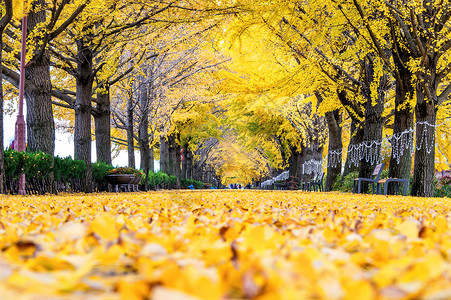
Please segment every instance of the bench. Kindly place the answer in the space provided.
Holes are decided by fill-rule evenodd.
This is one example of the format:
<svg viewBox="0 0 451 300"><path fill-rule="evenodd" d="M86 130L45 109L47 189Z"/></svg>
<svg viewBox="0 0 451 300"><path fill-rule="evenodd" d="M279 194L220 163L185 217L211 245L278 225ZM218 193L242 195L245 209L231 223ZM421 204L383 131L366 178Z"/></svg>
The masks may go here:
<svg viewBox="0 0 451 300"><path fill-rule="evenodd" d="M404 196L407 196L407 192L409 181L408 183L408 179L396 178L388 178L384 179L378 180L377 185L377 194L382 194L381 189L383 183L384 187L384 195L387 195L388 185L390 182L394 182L395 184L395 194L398 194L399 185L400 183L404 183Z"/></svg>
<svg viewBox="0 0 451 300"><path fill-rule="evenodd" d="M287 190L289 186L289 184L287 180L282 180L284 181L274 182L274 187L275 185L278 189L283 190Z"/></svg>
<svg viewBox="0 0 451 300"><path fill-rule="evenodd" d="M361 184L362 182L366 182L371 183L373 192L374 194L376 191L374 185L376 183L380 180L380 176L382 172L383 168L385 164L384 163L376 165L376 166L371 176L371 178L354 178L353 189L354 194L356 191L356 189L358 193L361 193Z"/></svg>
<svg viewBox="0 0 451 300"><path fill-rule="evenodd" d="M323 181L325 174L326 173L321 173L321 175L318 175L316 180L310 183L310 187L313 188L314 191L318 191L317 190L321 192L323 191Z"/></svg>
<svg viewBox="0 0 451 300"><path fill-rule="evenodd" d="M307 191L311 191L309 190L313 189L313 191L316 191L318 187L319 192L320 191L322 191L322 187L323 183L324 173L318 173L314 179L312 181L303 183L303 190Z"/></svg>

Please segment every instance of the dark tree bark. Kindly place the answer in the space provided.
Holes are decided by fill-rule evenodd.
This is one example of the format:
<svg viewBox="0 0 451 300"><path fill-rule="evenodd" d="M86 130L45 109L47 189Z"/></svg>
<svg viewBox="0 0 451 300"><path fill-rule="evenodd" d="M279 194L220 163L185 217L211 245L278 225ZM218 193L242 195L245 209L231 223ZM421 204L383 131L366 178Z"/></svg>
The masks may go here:
<svg viewBox="0 0 451 300"><path fill-rule="evenodd" d="M170 134L172 135L167 136L167 145L168 149L167 164L167 174L170 175L176 175L176 145L175 138L174 134Z"/></svg>
<svg viewBox="0 0 451 300"><path fill-rule="evenodd" d="M415 87L412 83L414 75L407 66L410 55L409 51L400 45L398 40L395 38L393 42L394 46L393 52L396 53L393 57L394 62L397 72L395 75L396 86L395 105L393 132L395 136L399 136L401 132L411 129L413 125L413 109L410 104L409 97L413 97L415 93ZM412 157L409 149L412 145L408 143L413 140L413 132L408 135L404 134L405 140L404 139L405 145L401 140L393 139L391 143L392 151L390 159L389 174L389 178L401 178L410 179ZM394 192L395 185L390 185L388 191L389 194L395 193ZM403 155L400 157L396 157L399 155L399 151L403 151ZM409 148L399 149L407 144ZM397 153L393 152L393 148Z"/></svg>
<svg viewBox="0 0 451 300"><path fill-rule="evenodd" d="M168 162L169 158L168 153L168 146L167 142L166 137L162 135L160 138L160 170L165 173L169 172L168 171Z"/></svg>
<svg viewBox="0 0 451 300"><path fill-rule="evenodd" d="M303 151L297 151L299 150L295 147L290 147L291 153L290 157L289 158L289 172L290 176L301 178L302 172L302 165L301 161L305 161L307 160L301 158Z"/></svg>
<svg viewBox="0 0 451 300"><path fill-rule="evenodd" d="M93 113L95 124L96 153L97 158L97 162L103 162L107 164L112 164L111 151L111 121L110 100L109 87L103 87L106 88L105 93L97 93L96 113Z"/></svg>
<svg viewBox="0 0 451 300"><path fill-rule="evenodd" d="M164 154L163 158L161 150L160 151L160 159L167 162L162 164L165 165L166 168L164 172L170 175L176 176L177 179L176 184L176 188L181 188L181 168L180 151L181 147L177 144L177 140L179 140L178 134L171 133L173 134L167 136L167 140L162 144L160 140L160 149L162 146L165 147L163 154Z"/></svg>
<svg viewBox="0 0 451 300"><path fill-rule="evenodd" d="M175 145L175 158L174 156L175 168L174 168L176 179L177 177L176 184L176 189L180 189L181 187L181 154L180 156L181 150L181 146L177 142L175 139L176 144ZM180 133L178 133L177 136L177 140L180 140Z"/></svg>
<svg viewBox="0 0 451 300"><path fill-rule="evenodd" d="M365 60L364 65L364 75L366 86L367 88L362 91L367 100L365 110L364 137L364 141L368 143L365 147L367 152L364 157L360 162L359 173L359 177L364 178L370 178L374 170L376 164L378 164L381 153L381 146L373 143L381 143L382 139L382 133L384 121L382 114L384 108L385 92L388 86L387 82L388 80L387 75L384 75L380 78L376 78L374 73L375 67L373 59L371 55L368 55ZM370 87L374 81L377 81L378 87L375 95L373 95ZM366 188L365 183L363 189L364 191Z"/></svg>
<svg viewBox="0 0 451 300"><path fill-rule="evenodd" d="M193 178L198 181L202 181L202 166L199 161L195 161L193 165Z"/></svg>
<svg viewBox="0 0 451 300"><path fill-rule="evenodd" d="M149 173L150 158L149 139L149 135L148 131L149 125L148 111L149 113L148 93L147 84L144 83L144 77L141 77L140 84L139 92L140 114L140 120L138 130L138 141L140 152L141 163L140 167L144 172L146 178L144 187L147 191L147 177Z"/></svg>
<svg viewBox="0 0 451 300"><path fill-rule="evenodd" d="M343 148L342 137L341 118L341 114L338 109L331 112L327 112L325 115L328 126L329 138L329 143L328 145L329 153L336 150L336 154L330 155L328 157L327 174L325 186L325 191L331 191L335 182L337 178L341 173L342 165L342 152Z"/></svg>
<svg viewBox="0 0 451 300"><path fill-rule="evenodd" d="M149 172L153 173L155 169L154 162L154 151L153 147L150 147L149 152L149 158L150 156L149 163Z"/></svg>
<svg viewBox="0 0 451 300"><path fill-rule="evenodd" d="M433 187L435 163L435 127L425 124L425 122L432 125L436 125L436 109L434 101L426 100L421 88L417 89L417 103L415 111L417 125L416 126L416 145L414 163L414 172L411 196L429 197L433 197Z"/></svg>
<svg viewBox="0 0 451 300"><path fill-rule="evenodd" d="M5 171L4 166L4 127L3 122L4 104L3 85L0 81L0 193L2 194L6 193ZM12 0L4 0L5 13L0 20L0 49L3 49L3 33L6 26L8 25L12 18L13 13ZM2 55L2 51L0 51L0 79L2 78L1 73L2 75L3 64Z"/></svg>
<svg viewBox="0 0 451 300"><path fill-rule="evenodd" d="M294 165L292 167L290 164L290 177L292 174L296 174L296 177L300 178L300 182L309 182L313 180L317 172L309 173L303 172L303 167L305 163L311 161L311 160L320 161L322 160L323 146L316 140L312 140L308 146L303 146L300 150L296 150L293 154L293 161Z"/></svg>
<svg viewBox="0 0 451 300"><path fill-rule="evenodd" d="M187 145L182 146L184 158L181 164L182 165L181 170L181 177L184 179L188 179L187 172L187 156L188 152Z"/></svg>
<svg viewBox="0 0 451 300"><path fill-rule="evenodd" d="M27 151L42 151L53 156L54 154L55 129L54 125L51 95L52 88L50 74L50 57L48 51L45 50L41 52L39 47L37 47L32 59L25 69L25 96L27 103L27 115L26 119L27 131ZM46 7L45 0L37 0L33 2L33 8L28 15L28 32L33 32L37 30L41 24L46 21L46 9L35 9L38 7ZM35 43L39 46L40 39L39 35L35 35Z"/></svg>
<svg viewBox="0 0 451 300"><path fill-rule="evenodd" d="M75 130L74 134L75 158L82 160L87 164L86 176L82 180L82 190L87 193L92 192L92 180L91 157L92 152L91 145L91 108L92 90L94 77L93 68L93 54L89 44L89 43L93 36L85 36L77 40L77 48L78 52L77 57L76 84L75 118Z"/></svg>
<svg viewBox="0 0 451 300"><path fill-rule="evenodd" d="M184 162L184 169L185 179L193 179L193 155L191 151L186 147L185 146L184 157L185 155Z"/></svg>
<svg viewBox="0 0 451 300"><path fill-rule="evenodd" d="M391 144L392 148L392 153L390 158L389 175L390 178L401 178L408 179L410 178L412 157L411 155L410 148L413 145L409 142L413 142L413 132L402 136L403 141L400 139L392 139ZM397 83L396 91L395 108L394 127L393 131L395 136L399 136L399 133L403 132L412 128L413 124L413 114L410 105L406 105L408 100L404 91L398 91L398 85ZM394 191L394 186L389 186L388 194L392 194ZM400 151L403 151L402 157L398 157ZM393 150L395 148L398 153L394 153ZM400 148L404 146L404 150ZM409 85L411 83L405 83Z"/></svg>
<svg viewBox="0 0 451 300"><path fill-rule="evenodd" d="M128 161L128 166L134 168L135 168L134 144L134 136L133 123L134 119L133 108L133 100L132 96L129 96L127 104L127 122L126 127L127 139Z"/></svg>

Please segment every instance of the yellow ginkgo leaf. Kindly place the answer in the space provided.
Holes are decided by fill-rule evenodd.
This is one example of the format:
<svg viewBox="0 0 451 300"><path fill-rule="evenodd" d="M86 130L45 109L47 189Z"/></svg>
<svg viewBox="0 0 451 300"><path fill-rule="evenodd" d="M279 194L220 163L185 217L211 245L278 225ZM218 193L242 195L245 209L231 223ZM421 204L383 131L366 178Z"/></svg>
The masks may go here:
<svg viewBox="0 0 451 300"><path fill-rule="evenodd" d="M419 234L419 229L416 221L408 220L400 224L397 228L400 233L410 239L414 239L418 238Z"/></svg>
<svg viewBox="0 0 451 300"><path fill-rule="evenodd" d="M111 241L117 238L118 238L119 233L114 218L107 214L104 213L96 217L92 222L90 226L90 231L96 234L102 238L106 240Z"/></svg>

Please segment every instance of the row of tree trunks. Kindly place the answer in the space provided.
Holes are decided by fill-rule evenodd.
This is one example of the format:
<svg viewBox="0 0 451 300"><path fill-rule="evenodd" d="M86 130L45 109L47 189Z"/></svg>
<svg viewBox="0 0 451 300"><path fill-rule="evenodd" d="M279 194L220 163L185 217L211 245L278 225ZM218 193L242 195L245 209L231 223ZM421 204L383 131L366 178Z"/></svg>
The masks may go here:
<svg viewBox="0 0 451 300"><path fill-rule="evenodd" d="M162 136L160 139L160 167L161 171L169 175L176 176L177 180L176 185L176 189L181 187L182 170L181 169L181 147L177 142L180 138L179 133L173 133L168 136Z"/></svg>

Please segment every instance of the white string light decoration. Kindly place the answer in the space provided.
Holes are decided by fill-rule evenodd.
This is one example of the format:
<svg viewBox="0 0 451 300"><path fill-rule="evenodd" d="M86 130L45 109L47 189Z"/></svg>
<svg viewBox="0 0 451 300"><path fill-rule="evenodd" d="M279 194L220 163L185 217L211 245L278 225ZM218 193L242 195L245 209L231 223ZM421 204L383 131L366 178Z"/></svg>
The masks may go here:
<svg viewBox="0 0 451 300"><path fill-rule="evenodd" d="M335 168L342 164L342 157L343 149L339 150L335 150L329 151L328 155L327 156L327 166L330 167Z"/></svg>
<svg viewBox="0 0 451 300"><path fill-rule="evenodd" d="M390 142L392 149L392 155L394 159L396 159L397 164L399 164L401 159L404 154L405 150L409 150L410 155L413 155L413 142L414 130L415 129L411 128L404 131L395 134L390 137L388 137L388 141Z"/></svg>
<svg viewBox="0 0 451 300"><path fill-rule="evenodd" d="M420 150L424 146L428 154L431 152L435 142L435 135L430 139L428 140L427 135L428 127L431 127L435 129L446 123L444 122L437 125L433 125L426 121L420 121L415 124L416 126L377 141L365 141L348 147L347 155L348 155L350 164L358 167L363 159L372 164L378 164L386 158L381 148L384 143L390 143L392 148L392 155L398 164L406 151L412 156L415 149ZM327 154L328 160L327 166L332 167L337 167L341 162L340 156L343 152L343 150L332 150ZM424 125L422 131L420 142L414 145L414 135L417 125Z"/></svg>
<svg viewBox="0 0 451 300"><path fill-rule="evenodd" d="M302 166L303 174L307 174L310 175L313 173L317 174L321 172L322 170L322 160L318 160L312 159L311 160L304 162L304 164Z"/></svg>

